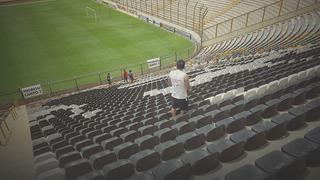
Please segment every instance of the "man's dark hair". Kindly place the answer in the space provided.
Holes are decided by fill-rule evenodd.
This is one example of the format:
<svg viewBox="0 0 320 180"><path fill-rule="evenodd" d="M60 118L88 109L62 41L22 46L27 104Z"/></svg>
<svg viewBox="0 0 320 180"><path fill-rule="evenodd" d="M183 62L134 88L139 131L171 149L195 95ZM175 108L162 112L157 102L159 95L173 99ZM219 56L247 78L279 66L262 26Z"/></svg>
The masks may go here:
<svg viewBox="0 0 320 180"><path fill-rule="evenodd" d="M178 60L176 64L177 69L182 70L185 68L185 61L183 60Z"/></svg>

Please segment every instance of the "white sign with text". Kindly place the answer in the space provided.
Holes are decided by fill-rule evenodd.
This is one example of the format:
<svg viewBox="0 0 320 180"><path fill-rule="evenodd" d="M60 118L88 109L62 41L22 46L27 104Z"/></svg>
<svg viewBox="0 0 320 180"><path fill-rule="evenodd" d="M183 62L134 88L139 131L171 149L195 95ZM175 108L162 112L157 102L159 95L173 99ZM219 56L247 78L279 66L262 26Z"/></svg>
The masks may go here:
<svg viewBox="0 0 320 180"><path fill-rule="evenodd" d="M32 86L29 87L21 88L21 93L22 91L23 96L25 99L41 95L43 94L43 92L40 84Z"/></svg>
<svg viewBox="0 0 320 180"><path fill-rule="evenodd" d="M149 68L149 69L157 67L160 67L160 58L156 58L148 60L147 61Z"/></svg>

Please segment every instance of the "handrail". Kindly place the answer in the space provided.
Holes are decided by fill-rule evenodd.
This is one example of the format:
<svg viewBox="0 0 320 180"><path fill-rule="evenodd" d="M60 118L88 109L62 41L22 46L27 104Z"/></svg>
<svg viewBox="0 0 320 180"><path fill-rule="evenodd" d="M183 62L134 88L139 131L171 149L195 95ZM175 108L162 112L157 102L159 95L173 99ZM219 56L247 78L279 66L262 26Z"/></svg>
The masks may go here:
<svg viewBox="0 0 320 180"><path fill-rule="evenodd" d="M231 9L241 1L239 0L233 0L231 3L226 6L220 11L215 14L214 14L206 19L204 23L205 24L206 24L211 21L212 21L217 18L217 17L222 15L223 14L224 14Z"/></svg>

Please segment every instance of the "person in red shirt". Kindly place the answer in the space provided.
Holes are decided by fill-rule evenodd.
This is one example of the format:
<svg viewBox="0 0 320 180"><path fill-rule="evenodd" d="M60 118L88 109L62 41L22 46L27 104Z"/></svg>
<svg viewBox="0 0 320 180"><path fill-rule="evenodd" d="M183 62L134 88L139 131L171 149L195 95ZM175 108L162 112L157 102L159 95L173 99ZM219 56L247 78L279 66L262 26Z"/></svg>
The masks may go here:
<svg viewBox="0 0 320 180"><path fill-rule="evenodd" d="M124 82L128 82L128 73L124 68L123 73L123 78Z"/></svg>

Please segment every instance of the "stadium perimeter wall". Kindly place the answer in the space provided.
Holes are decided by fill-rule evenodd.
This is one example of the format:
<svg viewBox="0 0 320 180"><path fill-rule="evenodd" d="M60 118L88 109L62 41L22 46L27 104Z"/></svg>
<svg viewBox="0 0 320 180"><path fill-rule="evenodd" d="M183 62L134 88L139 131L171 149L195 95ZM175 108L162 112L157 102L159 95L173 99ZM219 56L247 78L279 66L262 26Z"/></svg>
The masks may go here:
<svg viewBox="0 0 320 180"><path fill-rule="evenodd" d="M157 17L141 12L138 11L129 7L126 7L108 0L99 0L108 6L121 12L139 19L148 22L164 29L182 36L190 40L197 46L196 50L195 55L197 51L201 49L199 46L201 42L201 38L198 34L191 30L181 26L172 23L166 20L161 19Z"/></svg>

